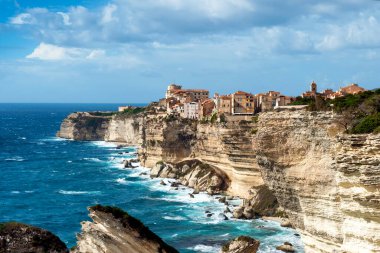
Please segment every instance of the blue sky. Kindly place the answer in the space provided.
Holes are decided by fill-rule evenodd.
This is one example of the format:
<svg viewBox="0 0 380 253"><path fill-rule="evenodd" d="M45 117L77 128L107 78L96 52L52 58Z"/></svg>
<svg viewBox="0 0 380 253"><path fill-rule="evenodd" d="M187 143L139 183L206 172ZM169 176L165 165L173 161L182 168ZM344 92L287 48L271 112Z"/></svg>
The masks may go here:
<svg viewBox="0 0 380 253"><path fill-rule="evenodd" d="M353 82L357 83L369 89L379 87L380 53L380 1L372 0L287 0L110 0L0 0L0 102L106 102L125 103L148 102L162 97L168 84L174 82L192 88L207 88L212 92L230 93L236 90L243 90L254 93L277 90L289 95L297 95L308 88L308 84L315 79L320 89L329 88L335 89Z"/></svg>

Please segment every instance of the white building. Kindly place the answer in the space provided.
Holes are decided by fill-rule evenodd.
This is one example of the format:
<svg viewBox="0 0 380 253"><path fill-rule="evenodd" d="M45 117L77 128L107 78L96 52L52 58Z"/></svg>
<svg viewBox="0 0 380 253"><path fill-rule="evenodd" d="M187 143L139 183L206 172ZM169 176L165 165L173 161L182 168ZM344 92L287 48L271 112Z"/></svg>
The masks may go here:
<svg viewBox="0 0 380 253"><path fill-rule="evenodd" d="M184 118L197 119L198 119L199 114L198 116L199 104L196 102L187 102L189 103L184 103Z"/></svg>

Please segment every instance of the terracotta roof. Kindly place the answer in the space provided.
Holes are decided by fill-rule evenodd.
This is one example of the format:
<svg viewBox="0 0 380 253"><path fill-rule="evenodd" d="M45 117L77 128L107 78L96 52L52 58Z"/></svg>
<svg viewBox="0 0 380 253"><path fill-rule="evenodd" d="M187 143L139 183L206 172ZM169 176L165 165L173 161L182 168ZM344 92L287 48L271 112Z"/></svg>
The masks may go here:
<svg viewBox="0 0 380 253"><path fill-rule="evenodd" d="M249 93L242 91L238 91L233 94L235 95L247 95L254 96L250 93Z"/></svg>

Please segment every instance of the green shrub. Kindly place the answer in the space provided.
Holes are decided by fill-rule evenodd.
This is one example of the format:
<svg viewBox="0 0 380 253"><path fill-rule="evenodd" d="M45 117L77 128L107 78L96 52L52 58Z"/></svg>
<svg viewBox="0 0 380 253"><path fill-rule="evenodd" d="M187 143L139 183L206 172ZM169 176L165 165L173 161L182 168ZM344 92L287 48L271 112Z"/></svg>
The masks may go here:
<svg viewBox="0 0 380 253"><path fill-rule="evenodd" d="M217 119L217 115L215 112L211 117L210 121L213 125L216 121Z"/></svg>
<svg viewBox="0 0 380 253"><path fill-rule="evenodd" d="M219 117L221 123L225 123L226 121L226 116L222 113Z"/></svg>
<svg viewBox="0 0 380 253"><path fill-rule="evenodd" d="M371 133L376 129L380 127L380 113L378 113L364 117L352 130L352 133L357 134L367 133Z"/></svg>
<svg viewBox="0 0 380 253"><path fill-rule="evenodd" d="M258 115L252 117L252 122L254 123L258 123L259 117Z"/></svg>
<svg viewBox="0 0 380 253"><path fill-rule="evenodd" d="M251 130L251 134L253 134L253 135L257 133L258 131L258 129L256 128L252 128Z"/></svg>

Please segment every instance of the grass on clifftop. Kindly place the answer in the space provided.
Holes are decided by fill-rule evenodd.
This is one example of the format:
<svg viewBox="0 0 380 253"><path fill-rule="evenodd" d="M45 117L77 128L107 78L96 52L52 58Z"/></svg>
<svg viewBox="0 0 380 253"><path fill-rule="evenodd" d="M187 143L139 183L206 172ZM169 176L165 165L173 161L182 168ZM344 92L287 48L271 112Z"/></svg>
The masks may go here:
<svg viewBox="0 0 380 253"><path fill-rule="evenodd" d="M298 97L297 100L292 103L292 105L308 105L309 110L314 111L330 111L332 110L337 113L342 115L342 118L338 120L338 123L345 128L347 133L359 134L366 133L380 133L380 89L374 89L374 90L362 92L358 94L351 94L331 100L330 99L324 100L320 97L312 98L304 98Z"/></svg>

